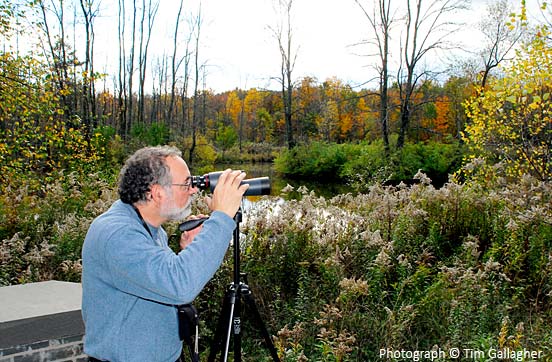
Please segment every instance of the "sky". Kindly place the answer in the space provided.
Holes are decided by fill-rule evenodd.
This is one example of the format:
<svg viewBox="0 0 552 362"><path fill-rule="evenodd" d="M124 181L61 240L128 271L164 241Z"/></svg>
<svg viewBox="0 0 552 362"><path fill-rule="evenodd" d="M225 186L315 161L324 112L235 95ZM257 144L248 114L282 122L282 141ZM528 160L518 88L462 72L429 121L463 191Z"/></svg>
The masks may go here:
<svg viewBox="0 0 552 362"><path fill-rule="evenodd" d="M208 47L205 51L211 55L210 62L219 66L213 73L213 80L217 83L246 88L273 84L269 78L280 75L280 55L277 42L269 28L277 26L278 18L274 11L270 0L238 0L240 6L236 6L235 1L216 1L220 6L211 6L206 11L207 17L210 12L215 20L211 25L213 30L207 40ZM360 79L366 59L356 55L353 45L361 39L362 27L365 23L359 10L352 0L295 0L293 9L292 30L293 37L292 50L297 55L294 72L297 77L312 76L321 81L334 76L346 82Z"/></svg>
<svg viewBox="0 0 552 362"><path fill-rule="evenodd" d="M221 92L238 88L244 89L257 88L279 89L274 79L280 73L280 56L277 43L269 28L276 26L278 19L274 9L274 0L202 0L202 12L204 21L201 29L200 52L200 61L207 64L206 87L217 92ZM294 0L292 11L293 42L292 47L297 54L293 76L295 80L308 76L315 77L320 83L332 76L356 88L375 76L372 66L376 59L365 56L367 49L354 45L371 36L371 29L364 15L354 0ZM116 25L117 7L103 5L101 11L104 15L96 21L96 64L106 64L105 69L108 73L117 74L113 68L117 63L118 50ZM150 51L152 55L172 52L172 35L178 0L162 0L156 20L156 30ZM474 50L480 46L481 36L475 26L485 12L486 0L472 0L470 10L456 13L453 20L465 23L455 36L454 42L466 48ZM197 12L199 0L186 0L185 5L188 14ZM444 60L435 54L429 61L433 67L440 66ZM528 0L529 7L536 9L536 0ZM394 42L396 48L399 34L395 34ZM519 0L511 0L512 4L518 6ZM459 58L467 53L457 53Z"/></svg>

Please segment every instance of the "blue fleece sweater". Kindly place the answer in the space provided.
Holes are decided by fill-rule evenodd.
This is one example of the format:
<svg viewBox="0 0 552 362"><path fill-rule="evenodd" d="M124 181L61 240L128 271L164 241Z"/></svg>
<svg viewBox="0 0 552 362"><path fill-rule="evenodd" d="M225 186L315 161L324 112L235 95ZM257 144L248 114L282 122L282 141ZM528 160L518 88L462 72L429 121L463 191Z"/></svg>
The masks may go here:
<svg viewBox="0 0 552 362"><path fill-rule="evenodd" d="M94 220L89 229L83 245L82 260L83 267L82 280L83 295L82 302L82 313L85 326L84 351L90 356L115 362L174 362L180 356L182 345L178 333L178 320L175 305L190 303L197 296L219 267L227 250L235 225L234 220L224 213L215 211L203 225L203 229L184 250L176 255L168 246L168 237L162 227L156 228L148 225L152 236L147 231L132 206L117 200L109 210Z"/></svg>

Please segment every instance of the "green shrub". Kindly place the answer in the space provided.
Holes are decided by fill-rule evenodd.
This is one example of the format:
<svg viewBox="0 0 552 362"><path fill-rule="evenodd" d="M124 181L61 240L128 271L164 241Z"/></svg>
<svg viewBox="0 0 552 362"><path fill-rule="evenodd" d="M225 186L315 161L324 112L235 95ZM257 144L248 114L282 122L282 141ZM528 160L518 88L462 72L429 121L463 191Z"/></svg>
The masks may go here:
<svg viewBox="0 0 552 362"><path fill-rule="evenodd" d="M164 123L155 123L150 124L138 123L133 123L130 134L134 141L142 145L147 145L154 146L166 144L169 141L170 131L169 127Z"/></svg>
<svg viewBox="0 0 552 362"><path fill-rule="evenodd" d="M98 165L99 169L108 174L116 174L118 170L124 162L127 156L127 151L124 142L120 136L116 134L115 128L110 126L100 126L94 130L94 136L91 141L99 156Z"/></svg>
<svg viewBox="0 0 552 362"><path fill-rule="evenodd" d="M344 179L359 191L366 192L371 185L380 182L388 182L397 184L401 181L411 181L418 172L422 171L432 179L436 185L441 186L448 180L449 174L453 174L459 169L463 154L461 145L457 142L450 139L449 143L438 143L434 142L411 144L406 144L403 149L392 152L390 155L386 155L382 141L376 141L372 143L350 144L340 144L320 142L314 142L308 145L302 145L282 152L275 160L275 170L289 177L304 178Z"/></svg>
<svg viewBox="0 0 552 362"><path fill-rule="evenodd" d="M342 169L344 165L353 152L358 153L358 148L352 145L336 144L332 144L324 142L314 142L310 144L298 146L290 150L284 150L275 160L275 170L283 174L292 177L307 178L323 178L332 180L338 178L341 174Z"/></svg>
<svg viewBox="0 0 552 362"><path fill-rule="evenodd" d="M439 143L432 141L427 143L405 144L403 149L395 153L392 158L394 166L391 180L405 180L412 179L419 170L425 173L431 180L436 181L438 185L442 185L448 180L448 176L456 172L460 168L463 153L461 145L457 142L445 143Z"/></svg>
<svg viewBox="0 0 552 362"><path fill-rule="evenodd" d="M258 143L251 143L249 142L242 145L241 150L238 145L235 145L218 153L216 162L220 163L253 163L272 162L280 149L266 142Z"/></svg>
<svg viewBox="0 0 552 362"><path fill-rule="evenodd" d="M214 170L213 166L217 158L217 153L215 147L209 143L206 137L202 135L197 135L193 152L191 156L192 160L190 164L190 153L192 146L192 138L188 137L175 140L174 145L182 151L183 158L188 164L194 174L198 174Z"/></svg>
<svg viewBox="0 0 552 362"><path fill-rule="evenodd" d="M345 178L351 180L352 184L358 187L362 185L372 184L385 181L389 178L391 171L391 166L387 157L386 158L384 147L382 142L372 142L374 143L360 145L357 151L348 156L348 161L344 164L340 174Z"/></svg>

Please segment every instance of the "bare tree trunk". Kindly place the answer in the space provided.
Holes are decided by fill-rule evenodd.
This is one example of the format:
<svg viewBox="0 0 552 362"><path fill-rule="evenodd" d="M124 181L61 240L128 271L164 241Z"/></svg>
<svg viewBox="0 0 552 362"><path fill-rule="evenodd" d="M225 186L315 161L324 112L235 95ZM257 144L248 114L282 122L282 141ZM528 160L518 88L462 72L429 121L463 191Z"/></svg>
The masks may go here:
<svg viewBox="0 0 552 362"><path fill-rule="evenodd" d="M400 122L399 135L397 141L397 148L400 149L404 147L407 132L409 127L411 115L411 109L412 105L411 103L411 99L413 92L411 86L410 80L404 85L405 89L400 90L401 97L400 114Z"/></svg>
<svg viewBox="0 0 552 362"><path fill-rule="evenodd" d="M173 48L173 52L171 60L171 82L170 97L166 119L172 126L174 118L176 119L175 115L173 114L176 96L176 91L177 75L178 67L181 62L177 62L176 58L178 49L178 40L180 20L183 7L184 0L180 0L179 9L177 15L175 26L174 35Z"/></svg>
<svg viewBox="0 0 552 362"><path fill-rule="evenodd" d="M186 52L184 59L183 57L184 65L184 72L183 83L180 95L181 101L181 117L180 130L183 136L187 135L189 130L188 128L190 117L190 99L188 96L188 92L190 77L190 68L191 54L188 47L189 43L187 43ZM189 40L191 43L191 36Z"/></svg>
<svg viewBox="0 0 552 362"><path fill-rule="evenodd" d="M197 30L196 28L195 47L195 72L194 87L193 104L192 125L191 129L192 141L189 153L189 164L193 166L193 154L195 150L197 143L198 114L199 102L199 76L200 72L199 55L199 50L201 27L202 23L201 4L196 18L196 22Z"/></svg>
<svg viewBox="0 0 552 362"><path fill-rule="evenodd" d="M202 88L202 103L201 122L200 129L203 134L207 133L206 132L206 127L207 105L207 97L208 95L206 89L206 85L207 75L206 68L207 67L203 66L203 73L202 77L203 81Z"/></svg>
<svg viewBox="0 0 552 362"><path fill-rule="evenodd" d="M378 55L380 59L380 64L376 67L380 76L379 83L379 115L382 132L382 138L386 155L390 154L389 135L389 97L388 93L389 75L388 67L389 49L389 43L391 28L395 20L393 15L391 15L391 0L378 0L373 9L371 14L365 9L359 0L355 0L364 13L370 24L375 38L367 42L376 46L378 50Z"/></svg>
<svg viewBox="0 0 552 362"><path fill-rule="evenodd" d="M143 103L143 86L145 79L145 75L143 72L145 65L143 64L144 60L144 34L145 30L144 25L146 14L146 0L142 0L141 14L139 26L138 58L138 84L137 101L138 105L137 110L137 119L140 124L144 124Z"/></svg>
<svg viewBox="0 0 552 362"><path fill-rule="evenodd" d="M166 97L161 97L161 95L168 95L169 91L168 87L169 61L167 55L163 54L160 63L158 63L157 70L159 73L159 78L158 82L159 90L157 105L157 109L154 116L152 116L152 119L158 119L171 126L171 122L169 118L168 111L168 102ZM153 91L155 95L155 86Z"/></svg>
<svg viewBox="0 0 552 362"><path fill-rule="evenodd" d="M180 117L178 108L174 110L174 116L175 124L183 136L187 136L190 116L189 115L190 106L189 105L190 100L188 96L188 89L190 77L190 66L191 56L190 47L193 35L195 32L196 21L191 22L191 28L188 33L188 37L186 38L184 54L181 58L177 59L177 40L180 15L181 15L180 11L183 5L181 1L177 23L175 27L175 34L171 73L172 78L171 83L171 101L170 99L171 111L174 106L177 94L177 81L180 68L183 66L183 73L180 77L182 80L182 87L179 94L181 107L180 108ZM172 110L169 114L173 113Z"/></svg>
<svg viewBox="0 0 552 362"><path fill-rule="evenodd" d="M428 7L424 7L424 0L407 0L407 8L404 38L401 42L402 50L401 57L404 64L399 71L397 79L399 85L401 105L400 126L397 144L398 149L403 148L411 121L413 105L413 97L419 79L428 74L427 69L417 72L417 68L422 59L430 52L439 49L444 49L452 46L447 43L447 38L459 29L459 24L449 20L454 12L465 8L466 0L427 0ZM406 76L402 71L406 70Z"/></svg>
<svg viewBox="0 0 552 362"><path fill-rule="evenodd" d="M485 88L488 77L492 69L496 68L501 63L506 60L511 51L521 38L522 34L521 28L518 26L511 27L510 22L511 15L513 12L509 1L505 0L500 0L488 4L487 10L487 14L479 24L480 29L484 36L485 40L485 45L481 52L481 57L484 63L483 75L481 81L481 87Z"/></svg>
<svg viewBox="0 0 552 362"><path fill-rule="evenodd" d="M44 30L47 38L51 60L52 60L52 67L55 74L55 78L53 81L59 91L62 107L66 110L70 109L69 101L66 95L67 94L66 90L68 86L67 63L65 44L64 6L63 5L63 0L59 0L59 8L56 7L54 2L52 1L53 11L58 20L60 34L59 35L59 44L56 46L53 41L54 37L50 29L47 13L48 9L44 0L40 0L39 4L41 11ZM67 115L70 112L66 112Z"/></svg>
<svg viewBox="0 0 552 362"><path fill-rule="evenodd" d="M133 88L134 68L136 49L136 31L137 9L136 0L133 0L132 30L131 44L130 53L130 58L125 66L127 67L127 74L128 80L127 84L128 88L127 92L128 96L127 101L127 106L126 106L128 114L125 133L128 135L132 127L132 123L134 122L134 95Z"/></svg>
<svg viewBox="0 0 552 362"><path fill-rule="evenodd" d="M145 84L147 68L148 54L149 46L154 22L159 5L159 3L152 4L151 0L146 4L146 0L142 0L142 14L140 24L139 60L138 58L139 70L139 80L138 103L138 119L140 123L144 123L145 119ZM145 28L146 18L147 20L147 24Z"/></svg>
<svg viewBox="0 0 552 362"><path fill-rule="evenodd" d="M96 110L95 89L94 84L95 80L94 69L94 31L93 24L96 13L93 9L94 1L90 0L86 1L80 0L80 4L85 24L85 56L84 65L83 88L83 117L88 133L88 137L90 137L93 129L97 127Z"/></svg>
<svg viewBox="0 0 552 362"><path fill-rule="evenodd" d="M125 0L119 0L118 30L119 50L119 61L118 84L118 95L117 99L118 103L118 113L117 115L119 134L121 134L123 139L127 139L128 135L128 114L127 110L128 98L127 76L126 55L126 42L124 37L126 26L126 20L125 22L126 15Z"/></svg>
<svg viewBox="0 0 552 362"><path fill-rule="evenodd" d="M281 76L279 79L284 107L286 138L287 147L290 149L295 146L294 133L292 121L293 111L293 89L292 74L298 53L292 54L292 37L291 12L293 0L279 0L279 9L284 12L281 17L285 24L280 24L275 28L271 29L278 43L281 59Z"/></svg>

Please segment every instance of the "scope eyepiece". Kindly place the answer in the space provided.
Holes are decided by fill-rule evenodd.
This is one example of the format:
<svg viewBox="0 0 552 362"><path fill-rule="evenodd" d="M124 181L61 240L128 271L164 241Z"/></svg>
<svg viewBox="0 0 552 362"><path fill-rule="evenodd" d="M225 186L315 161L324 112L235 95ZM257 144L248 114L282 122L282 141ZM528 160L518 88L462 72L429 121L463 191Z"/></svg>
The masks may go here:
<svg viewBox="0 0 552 362"><path fill-rule="evenodd" d="M250 186L249 187L244 194L244 196L270 195L271 191L271 186L269 177L260 177L258 178L246 179L241 182L240 185L247 184ZM207 189L211 192L213 192L215 188L222 171L218 171L205 174L201 176L192 176L191 182L192 187L196 187L203 190L207 190Z"/></svg>

